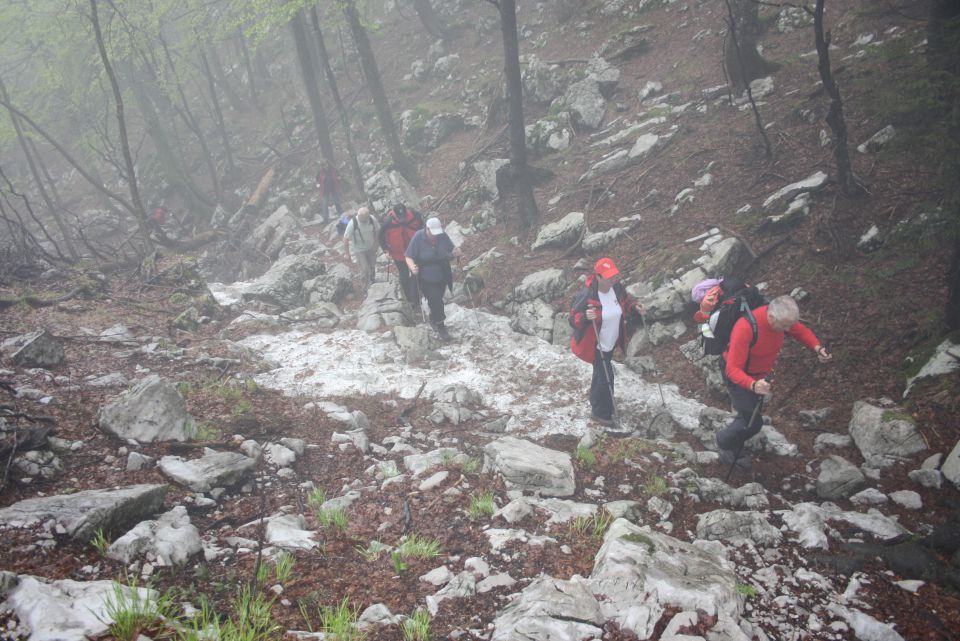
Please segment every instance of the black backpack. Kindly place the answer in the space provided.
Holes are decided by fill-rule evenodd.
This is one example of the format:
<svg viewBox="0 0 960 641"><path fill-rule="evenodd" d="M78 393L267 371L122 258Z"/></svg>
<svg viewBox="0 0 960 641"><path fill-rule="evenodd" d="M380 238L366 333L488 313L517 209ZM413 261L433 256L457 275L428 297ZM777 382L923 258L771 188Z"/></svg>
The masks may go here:
<svg viewBox="0 0 960 641"><path fill-rule="evenodd" d="M756 287L747 284L736 278L725 278L721 283L722 294L718 303L708 322L707 327L702 333L704 351L705 355L722 355L727 349L733 327L741 317L746 317L752 329L751 348L755 345L758 338L757 323L751 311L768 303Z"/></svg>

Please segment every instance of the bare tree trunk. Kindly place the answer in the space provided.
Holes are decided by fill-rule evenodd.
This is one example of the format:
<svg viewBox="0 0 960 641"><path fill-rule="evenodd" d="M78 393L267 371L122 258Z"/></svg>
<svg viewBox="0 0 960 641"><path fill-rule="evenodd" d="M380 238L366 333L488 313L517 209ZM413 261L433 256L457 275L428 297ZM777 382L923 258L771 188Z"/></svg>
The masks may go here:
<svg viewBox="0 0 960 641"><path fill-rule="evenodd" d="M153 251L153 244L150 238L151 224L141 200L135 167L130 150L126 127L123 102L121 92L107 54L101 30L97 8L97 0L89 0L91 11L91 20L93 24L99 54L110 82L114 97L115 109L121 141L121 147L126 169L125 179L130 191L134 217L140 229L143 245L143 255ZM166 237L158 224L154 223L155 232L159 233L161 237Z"/></svg>
<svg viewBox="0 0 960 641"><path fill-rule="evenodd" d="M437 39L441 39L445 38L446 32L446 28L434 9L430 0L413 0L414 7L423 25L433 38Z"/></svg>
<svg viewBox="0 0 960 641"><path fill-rule="evenodd" d="M927 32L928 38L927 58L931 73L937 80L941 97L942 115L946 125L944 164L942 178L944 182L944 208L950 219L951 257L946 276L948 292L945 308L945 325L951 331L960 329L960 177L960 94L960 69L957 62L960 58L960 0L932 0Z"/></svg>
<svg viewBox="0 0 960 641"><path fill-rule="evenodd" d="M238 28L236 32L236 37L247 74L248 87L251 100L258 110L261 109L258 98L255 81L255 75L248 48L246 43L246 39L242 31Z"/></svg>
<svg viewBox="0 0 960 641"><path fill-rule="evenodd" d="M732 25L730 32L736 31L736 39L726 38L724 57L728 78L735 89L742 92L752 80L765 76L779 69L780 65L765 59L760 55L757 47L761 33L757 0L729 0L727 4L731 17Z"/></svg>
<svg viewBox="0 0 960 641"><path fill-rule="evenodd" d="M336 160L327 122L319 91L317 71L314 66L314 54L309 42L301 9L293 16L290 23L293 33L301 75L311 108L322 156L331 167L336 165Z"/></svg>
<svg viewBox="0 0 960 641"><path fill-rule="evenodd" d="M360 191L366 199L364 188L364 179L352 141L349 119L341 98L336 78L331 65L329 56L324 41L315 4L311 9L311 19L317 42L317 47L321 64L324 68L328 83L341 123L354 177Z"/></svg>
<svg viewBox="0 0 960 641"><path fill-rule="evenodd" d="M228 134L225 125L215 81L211 71L210 65L205 53L201 50L200 55L201 65L208 84L208 88L215 118L218 130L220 134L224 150L228 165L228 172L233 174L235 165Z"/></svg>
<svg viewBox="0 0 960 641"><path fill-rule="evenodd" d="M747 77L747 71L744 62L744 49L741 43L737 20L732 3L738 0L725 0L728 11L728 45L732 43L734 50L734 57L733 64L728 64L728 76L732 67L739 69L741 78ZM744 87L751 105L757 127L765 148L765 153L768 160L773 159L773 152L772 147L764 127L748 80ZM751 47L756 53L756 41ZM753 11L756 12L756 6Z"/></svg>
<svg viewBox="0 0 960 641"><path fill-rule="evenodd" d="M341 0L341 6L350 27L358 52L365 80L375 107L382 132L396 170L408 181L414 185L418 182L416 169L413 163L403 150L384 89L378 66L366 31L361 22L354 0Z"/></svg>
<svg viewBox="0 0 960 641"><path fill-rule="evenodd" d="M73 243L67 227L62 218L60 210L47 190L33 153L24 134L19 120L14 113L10 111L10 115L16 134L17 138L26 159L31 173L41 196L62 235L64 243L70 256L74 261L78 260L79 256ZM4 83L0 77L0 95L6 101L10 100Z"/></svg>
<svg viewBox="0 0 960 641"><path fill-rule="evenodd" d="M494 3L499 10L504 53L504 72L506 77L509 118L510 162L514 185L518 198L520 221L523 228L530 229L536 225L539 215L533 191L532 177L527 160L522 95L522 82L519 61L519 49L516 18L516 0L500 0Z"/></svg>
<svg viewBox="0 0 960 641"><path fill-rule="evenodd" d="M853 173L848 150L848 137L840 92L832 74L829 56L830 33L824 31L823 16L825 0L816 0L814 12L814 28L816 47L818 54L818 70L826 92L831 100L827 115L825 119L834 135L834 153L837 166L838 182L843 193L848 196L860 195L863 191L863 186Z"/></svg>
<svg viewBox="0 0 960 641"><path fill-rule="evenodd" d="M239 113L244 111L244 106L239 96L230 83L227 77L219 58L219 55L215 47L210 47L208 60L212 71L217 83L222 89L230 104L233 111Z"/></svg>

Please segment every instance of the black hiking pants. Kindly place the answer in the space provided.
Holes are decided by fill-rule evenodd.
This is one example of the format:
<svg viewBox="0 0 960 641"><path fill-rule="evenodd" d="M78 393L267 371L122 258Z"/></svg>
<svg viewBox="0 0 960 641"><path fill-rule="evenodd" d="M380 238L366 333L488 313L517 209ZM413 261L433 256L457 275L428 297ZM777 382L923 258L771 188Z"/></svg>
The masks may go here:
<svg viewBox="0 0 960 641"><path fill-rule="evenodd" d="M598 349L595 355L593 363L593 373L589 396L592 414L599 418L608 420L612 418L614 408L612 395L614 380L614 375L612 363L612 357L613 351L603 352Z"/></svg>
<svg viewBox="0 0 960 641"><path fill-rule="evenodd" d="M421 279L419 281L420 291L427 300L429 309L429 319L431 324L435 327L439 327L444 325L445 317L443 297L446 283L442 282L436 283L426 282Z"/></svg>
<svg viewBox="0 0 960 641"><path fill-rule="evenodd" d="M720 358L721 374L726 385L733 409L737 416L723 429L716 434L717 445L722 449L738 452L746 441L757 434L761 429L763 422L761 412L753 413L761 400L762 396L741 387L729 380L725 374L725 362ZM752 416L753 423L749 424Z"/></svg>
<svg viewBox="0 0 960 641"><path fill-rule="evenodd" d="M414 305L418 304L415 288L408 265L405 260L395 260L393 261L397 268L401 287L403 294L408 301Z"/></svg>

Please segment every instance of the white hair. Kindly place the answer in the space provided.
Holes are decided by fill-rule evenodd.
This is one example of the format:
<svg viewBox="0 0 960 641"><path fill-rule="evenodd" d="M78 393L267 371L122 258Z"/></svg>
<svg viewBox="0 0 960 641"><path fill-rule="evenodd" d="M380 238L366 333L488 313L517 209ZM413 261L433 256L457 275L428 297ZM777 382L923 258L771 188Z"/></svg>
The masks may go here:
<svg viewBox="0 0 960 641"><path fill-rule="evenodd" d="M791 296L785 295L773 299L768 306L768 320L773 323L784 326L789 326L799 320L799 308L797 303Z"/></svg>
<svg viewBox="0 0 960 641"><path fill-rule="evenodd" d="M368 215L370 210L366 207L360 207L357 211L357 216L364 215Z"/></svg>

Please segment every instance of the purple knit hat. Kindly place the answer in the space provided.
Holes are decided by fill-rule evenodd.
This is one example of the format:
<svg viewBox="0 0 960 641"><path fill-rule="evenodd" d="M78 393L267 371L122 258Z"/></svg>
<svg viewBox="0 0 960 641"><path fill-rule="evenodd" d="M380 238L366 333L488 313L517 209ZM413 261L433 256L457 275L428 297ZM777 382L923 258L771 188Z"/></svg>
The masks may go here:
<svg viewBox="0 0 960 641"><path fill-rule="evenodd" d="M714 279L710 278L702 281L695 285L692 291L691 297L694 303L700 303L710 289L721 283L721 279Z"/></svg>

